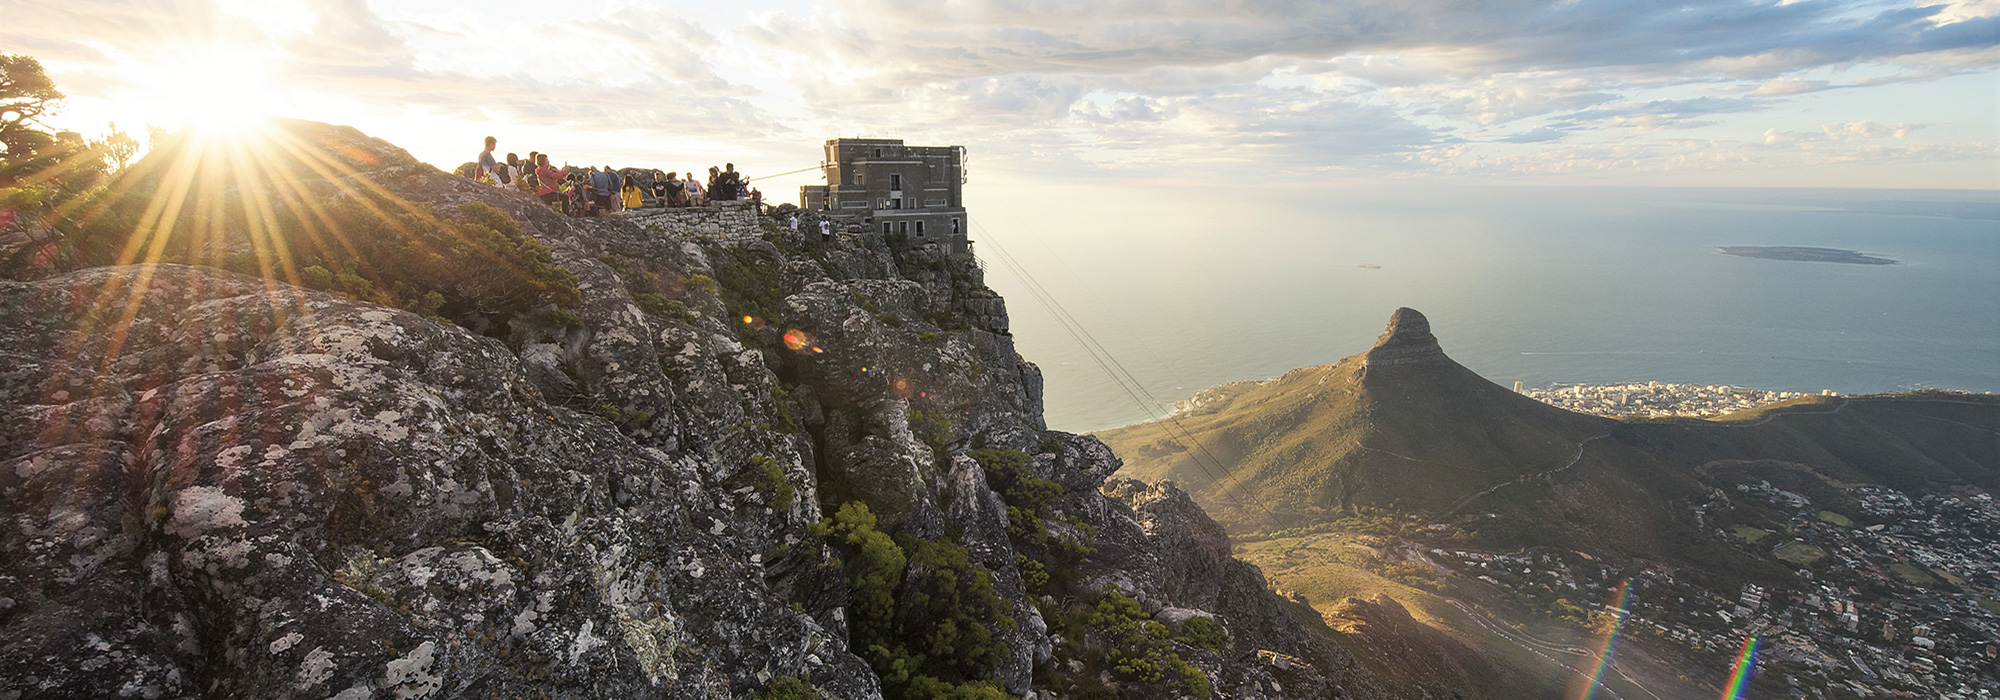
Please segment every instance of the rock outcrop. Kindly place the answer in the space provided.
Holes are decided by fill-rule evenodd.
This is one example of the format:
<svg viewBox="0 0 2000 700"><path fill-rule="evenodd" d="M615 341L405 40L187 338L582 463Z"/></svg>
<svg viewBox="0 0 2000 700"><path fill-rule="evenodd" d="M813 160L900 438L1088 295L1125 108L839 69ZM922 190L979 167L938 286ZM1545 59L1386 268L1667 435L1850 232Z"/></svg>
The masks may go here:
<svg viewBox="0 0 2000 700"><path fill-rule="evenodd" d="M1426 317L1416 310L1405 307L1394 311L1384 333L1379 337L1375 345L1363 355L1365 367L1377 367L1418 364L1445 357Z"/></svg>
<svg viewBox="0 0 2000 700"><path fill-rule="evenodd" d="M1380 691L1310 611L1269 593L1256 569L1232 559L1220 529L1177 489L1120 482L1100 491L1119 460L1098 440L1045 429L1039 370L1015 353L1003 305L971 258L863 232L822 253L741 203L624 221L567 219L528 197L450 176L351 129L288 122L281 149L306 165L234 173L232 198L303 210L369 196L438 219L497 209L574 278L581 300L466 327L344 296L204 266L159 263L48 271L0 281L0 662L0 698L201 697L745 697L781 677L800 677L828 698L881 698L885 683L848 645L853 609L835 552L813 527L840 503L865 502L888 534L954 543L991 583L1008 621L991 620L1003 652L983 673L1021 697L1072 697L1079 681L1131 698L1199 696L1198 683L1119 678L1083 663L1105 651L1057 629L1095 591L1120 591L1177 625L1194 616L1216 620L1230 635L1219 649L1172 643L1222 698L1376 697ZM1045 504L1002 493L974 449L1018 451ZM278 260L258 232L209 229L201 260ZM1040 561L1057 547L1061 543L1081 559Z"/></svg>

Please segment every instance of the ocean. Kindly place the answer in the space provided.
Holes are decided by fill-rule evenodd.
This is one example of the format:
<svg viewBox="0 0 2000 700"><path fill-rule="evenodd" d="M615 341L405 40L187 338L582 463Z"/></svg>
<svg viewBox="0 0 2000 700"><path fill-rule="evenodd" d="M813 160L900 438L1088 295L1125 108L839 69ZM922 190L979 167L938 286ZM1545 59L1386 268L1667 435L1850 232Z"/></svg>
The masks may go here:
<svg viewBox="0 0 2000 700"><path fill-rule="evenodd" d="M1630 188L1438 187L1405 185L1231 196L1065 203L984 217L975 203L973 238L991 286L1006 297L1019 352L1043 368L1050 427L1085 432L1152 419L1204 388L1331 362L1369 348L1396 307L1423 311L1450 357L1502 386L1641 381L1717 384L1785 391L1868 393L1933 387L2000 392L2000 193L1980 191ZM1836 247L1896 259L1896 266L1760 260L1720 254L1719 245ZM1010 257L1085 333L1075 338L1005 259ZM1141 387L1123 389L1084 347L1099 344Z"/></svg>

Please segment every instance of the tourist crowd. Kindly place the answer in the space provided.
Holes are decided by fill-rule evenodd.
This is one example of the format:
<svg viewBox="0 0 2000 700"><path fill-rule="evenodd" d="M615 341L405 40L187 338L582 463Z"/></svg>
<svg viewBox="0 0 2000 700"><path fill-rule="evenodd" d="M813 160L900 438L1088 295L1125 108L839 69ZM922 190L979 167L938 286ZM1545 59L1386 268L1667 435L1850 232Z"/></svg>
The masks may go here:
<svg viewBox="0 0 2000 700"><path fill-rule="evenodd" d="M477 160L461 173L479 182L501 188L514 188L540 198L543 202L571 216L599 216L631 209L707 206L710 202L748 200L762 208L762 193L749 185L749 180L736 171L733 163L709 168L705 183L691 170L682 178L679 173L591 166L551 166L547 153L531 152L525 160L510 152L502 160L495 155L497 139L489 135Z"/></svg>

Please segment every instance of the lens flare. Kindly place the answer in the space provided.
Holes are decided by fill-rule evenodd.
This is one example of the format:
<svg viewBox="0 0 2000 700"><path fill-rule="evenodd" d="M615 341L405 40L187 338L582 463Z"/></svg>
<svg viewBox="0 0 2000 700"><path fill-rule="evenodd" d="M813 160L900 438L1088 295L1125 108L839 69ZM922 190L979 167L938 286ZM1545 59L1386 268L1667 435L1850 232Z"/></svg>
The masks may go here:
<svg viewBox="0 0 2000 700"><path fill-rule="evenodd" d="M1740 700L1747 697L1749 685L1755 674L1756 661L1755 657L1758 640L1755 634L1747 637L1738 657L1732 674L1721 696L1721 700Z"/></svg>
<svg viewBox="0 0 2000 700"><path fill-rule="evenodd" d="M809 334L799 329L790 329L783 334L781 339L786 348L795 352L819 354L823 353L823 349L816 345Z"/></svg>
<svg viewBox="0 0 2000 700"><path fill-rule="evenodd" d="M1611 663L1622 629L1623 624L1629 614L1628 609L1631 597L1630 580L1626 579L1620 583L1613 597L1616 602L1611 612L1614 616L1610 628L1606 633L1602 646L1598 652L1596 665L1589 677L1589 681L1579 696L1580 700L1590 700L1595 696L1598 689L1604 687L1602 680Z"/></svg>

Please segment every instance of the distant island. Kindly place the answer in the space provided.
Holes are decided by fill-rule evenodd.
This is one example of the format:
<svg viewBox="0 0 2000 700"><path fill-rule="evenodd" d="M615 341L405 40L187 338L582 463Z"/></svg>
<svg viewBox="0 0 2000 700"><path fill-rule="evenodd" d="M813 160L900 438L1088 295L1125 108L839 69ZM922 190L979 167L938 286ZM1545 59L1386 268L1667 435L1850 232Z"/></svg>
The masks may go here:
<svg viewBox="0 0 2000 700"><path fill-rule="evenodd" d="M1724 254L1745 257L1776 260L1873 265L1889 265L1898 264L1896 260L1864 254L1858 251L1815 247L1783 246L1724 246L1719 249Z"/></svg>

